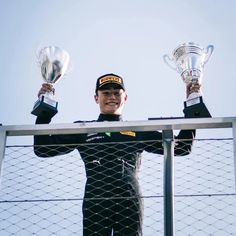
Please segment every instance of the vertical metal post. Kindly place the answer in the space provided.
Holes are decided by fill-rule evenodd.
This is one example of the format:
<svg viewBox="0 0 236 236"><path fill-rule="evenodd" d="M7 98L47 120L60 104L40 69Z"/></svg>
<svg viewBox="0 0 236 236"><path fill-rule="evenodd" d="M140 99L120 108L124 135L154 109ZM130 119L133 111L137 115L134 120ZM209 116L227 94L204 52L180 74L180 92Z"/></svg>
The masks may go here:
<svg viewBox="0 0 236 236"><path fill-rule="evenodd" d="M0 180L1 182L2 172L2 165L5 154L6 137L6 130L0 128Z"/></svg>
<svg viewBox="0 0 236 236"><path fill-rule="evenodd" d="M233 139L233 144L234 160L234 168L235 184L235 193L236 191L236 118L232 123Z"/></svg>
<svg viewBox="0 0 236 236"><path fill-rule="evenodd" d="M164 158L164 235L167 236L174 236L175 234L174 213L174 141L173 130L164 130L163 132L163 136Z"/></svg>

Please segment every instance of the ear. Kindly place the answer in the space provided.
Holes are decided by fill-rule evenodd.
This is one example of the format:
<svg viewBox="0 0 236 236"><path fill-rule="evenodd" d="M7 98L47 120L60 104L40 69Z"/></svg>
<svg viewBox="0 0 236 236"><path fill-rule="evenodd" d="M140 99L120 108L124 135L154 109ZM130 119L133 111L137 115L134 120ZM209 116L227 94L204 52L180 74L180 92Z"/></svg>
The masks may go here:
<svg viewBox="0 0 236 236"><path fill-rule="evenodd" d="M95 94L94 97L95 102L98 104L98 95Z"/></svg>
<svg viewBox="0 0 236 236"><path fill-rule="evenodd" d="M125 101L127 101L128 97L127 93L125 96Z"/></svg>

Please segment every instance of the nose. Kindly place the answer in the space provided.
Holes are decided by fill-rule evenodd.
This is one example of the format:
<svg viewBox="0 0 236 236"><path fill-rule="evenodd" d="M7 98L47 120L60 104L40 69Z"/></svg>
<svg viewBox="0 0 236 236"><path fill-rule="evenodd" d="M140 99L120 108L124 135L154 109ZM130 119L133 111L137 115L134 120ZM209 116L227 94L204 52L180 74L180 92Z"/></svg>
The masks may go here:
<svg viewBox="0 0 236 236"><path fill-rule="evenodd" d="M111 99L115 99L116 97L116 96L115 92L109 92L107 95L108 98Z"/></svg>
<svg viewBox="0 0 236 236"><path fill-rule="evenodd" d="M109 98L115 99L116 98L115 93L111 92L109 95Z"/></svg>

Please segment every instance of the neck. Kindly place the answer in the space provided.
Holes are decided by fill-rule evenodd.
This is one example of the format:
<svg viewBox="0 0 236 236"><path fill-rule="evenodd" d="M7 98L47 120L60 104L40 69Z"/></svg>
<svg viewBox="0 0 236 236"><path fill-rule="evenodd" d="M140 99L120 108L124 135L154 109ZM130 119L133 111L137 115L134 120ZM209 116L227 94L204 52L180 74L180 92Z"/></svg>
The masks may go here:
<svg viewBox="0 0 236 236"><path fill-rule="evenodd" d="M112 114L103 114L101 113L98 118L98 121L121 121L122 119L122 115Z"/></svg>

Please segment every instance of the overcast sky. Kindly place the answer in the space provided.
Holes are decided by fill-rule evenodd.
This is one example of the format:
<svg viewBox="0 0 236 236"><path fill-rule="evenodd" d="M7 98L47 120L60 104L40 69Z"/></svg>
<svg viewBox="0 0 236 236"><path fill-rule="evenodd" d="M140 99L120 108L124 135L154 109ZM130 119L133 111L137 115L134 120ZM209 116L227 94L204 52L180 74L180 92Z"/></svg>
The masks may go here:
<svg viewBox="0 0 236 236"><path fill-rule="evenodd" d="M44 0L37 1L20 0L0 0L0 26L1 30L0 57L1 72L0 115L0 124L9 125L35 124L35 117L30 113L37 98L37 93L43 81L40 72L36 57L37 50L43 47L51 45L59 46L69 52L71 60L70 68L66 76L55 86L56 92L56 98L59 103L59 112L52 121L56 123L65 123L77 120L89 120L97 118L99 110L93 99L96 78L105 73L115 73L120 75L124 78L129 98L123 116L125 120L144 120L150 117L182 116L183 104L185 97L185 86L177 73L169 68L163 61L163 54L170 54L179 45L186 42L196 42L205 48L210 44L214 45L215 49L209 61L205 66L203 78L203 88L205 101L213 117L235 116L236 85L235 72L236 38L235 30L236 14L236 0L167 0L163 1L153 0Z"/></svg>

